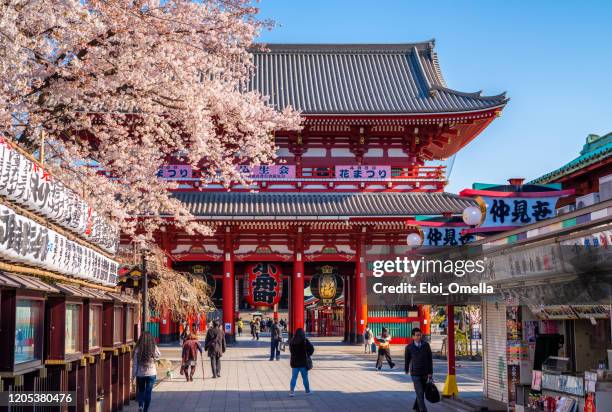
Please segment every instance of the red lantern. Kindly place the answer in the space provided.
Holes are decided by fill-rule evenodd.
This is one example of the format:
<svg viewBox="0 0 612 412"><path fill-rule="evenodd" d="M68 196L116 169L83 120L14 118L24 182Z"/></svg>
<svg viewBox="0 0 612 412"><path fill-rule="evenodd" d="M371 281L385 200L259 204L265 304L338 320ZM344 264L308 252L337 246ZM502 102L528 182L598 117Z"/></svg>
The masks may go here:
<svg viewBox="0 0 612 412"><path fill-rule="evenodd" d="M264 262L250 265L247 267L246 272L248 279L248 293L247 300L250 305L258 307L263 306L270 307L276 305L280 301L282 284L281 275L279 267L273 264Z"/></svg>

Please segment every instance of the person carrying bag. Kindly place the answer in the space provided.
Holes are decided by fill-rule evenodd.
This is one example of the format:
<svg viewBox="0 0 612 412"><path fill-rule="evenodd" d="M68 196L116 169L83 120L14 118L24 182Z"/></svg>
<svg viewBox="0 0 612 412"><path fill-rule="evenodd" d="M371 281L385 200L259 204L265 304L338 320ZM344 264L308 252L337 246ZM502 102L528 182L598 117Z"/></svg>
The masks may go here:
<svg viewBox="0 0 612 412"><path fill-rule="evenodd" d="M422 340L422 334L420 328L414 328L412 331L413 342L406 346L405 351L405 373L410 374L413 382L416 396L413 409L419 412L428 412L425 403L425 398L428 392L431 399L435 399L435 395L434 390L437 394L437 389L433 383L433 360L431 348L428 343ZM436 399L439 401L439 392Z"/></svg>
<svg viewBox="0 0 612 412"><path fill-rule="evenodd" d="M308 376L308 371L312 369L313 365L311 357L314 352L314 348L311 342L305 337L305 333L302 328L298 328L295 333L289 344L290 352L290 365L292 369L292 375L290 383L290 396L293 398L298 375L299 373L301 375L306 394L310 394L311 393Z"/></svg>

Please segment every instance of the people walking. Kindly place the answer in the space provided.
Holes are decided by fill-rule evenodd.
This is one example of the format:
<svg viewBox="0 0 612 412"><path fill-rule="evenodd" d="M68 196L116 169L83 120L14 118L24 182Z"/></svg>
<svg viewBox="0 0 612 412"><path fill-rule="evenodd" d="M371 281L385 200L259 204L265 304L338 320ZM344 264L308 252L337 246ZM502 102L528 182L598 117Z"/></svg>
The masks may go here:
<svg viewBox="0 0 612 412"><path fill-rule="evenodd" d="M297 381L298 374L301 375L306 394L311 394L309 383L308 372L312 367L312 362L310 358L314 352L314 348L311 342L306 338L304 330L302 328L298 328L289 343L290 353L290 365L292 369L292 375L290 383L290 396L294 396L295 388Z"/></svg>
<svg viewBox="0 0 612 412"><path fill-rule="evenodd" d="M211 361L211 366L213 378L221 377L220 373L221 371L221 358L226 349L226 343L223 330L219 326L219 322L215 319L211 328L207 331L204 348L205 348Z"/></svg>
<svg viewBox="0 0 612 412"><path fill-rule="evenodd" d="M251 320L250 324L250 328L252 339L253 340L257 339L256 338L256 334L255 332L256 328L256 324L255 320Z"/></svg>
<svg viewBox="0 0 612 412"><path fill-rule="evenodd" d="M238 336L241 336L244 324L241 318L240 317L237 323Z"/></svg>
<svg viewBox="0 0 612 412"><path fill-rule="evenodd" d="M270 361L276 360L280 360L280 344L282 340L282 332L277 320L271 325L271 344Z"/></svg>
<svg viewBox="0 0 612 412"><path fill-rule="evenodd" d="M433 363L432 352L429 344L422 339L422 331L418 328L414 328L412 331L413 342L406 346L405 351L405 373L411 375L414 386L416 397L413 409L419 412L427 412L424 396L426 384L433 377Z"/></svg>
<svg viewBox="0 0 612 412"><path fill-rule="evenodd" d="M376 336L379 343L378 354L376 364L376 369L381 370L383 363L384 359L386 359L388 363L390 368L393 369L395 364L392 360L390 353L390 346L391 336L388 331L387 328L383 327L380 336Z"/></svg>
<svg viewBox="0 0 612 412"><path fill-rule="evenodd" d="M195 333L191 333L184 342L182 350L182 369L187 381L193 381L193 377L196 369L198 352L202 355L202 348L200 344L197 339L197 335Z"/></svg>
<svg viewBox="0 0 612 412"><path fill-rule="evenodd" d="M369 327L370 326L366 326L366 328L364 332L364 349L365 353L372 353L372 346L373 336L372 332Z"/></svg>
<svg viewBox="0 0 612 412"><path fill-rule="evenodd" d="M159 350L155 343L154 339L150 332L146 331L139 337L133 356L133 360L132 377L136 379L137 390L136 394L139 412L147 412L150 406L153 386L157 376L156 361L160 359L161 355Z"/></svg>
<svg viewBox="0 0 612 412"><path fill-rule="evenodd" d="M255 322L255 326L254 330L255 338L258 342L259 339L259 336L261 328L261 324L259 319L256 319Z"/></svg>

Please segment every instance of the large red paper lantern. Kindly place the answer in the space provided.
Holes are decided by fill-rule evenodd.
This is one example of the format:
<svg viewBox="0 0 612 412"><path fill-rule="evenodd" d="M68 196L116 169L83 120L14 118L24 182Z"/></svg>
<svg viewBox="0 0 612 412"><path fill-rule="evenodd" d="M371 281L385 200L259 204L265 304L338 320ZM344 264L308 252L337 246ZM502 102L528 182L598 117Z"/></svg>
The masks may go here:
<svg viewBox="0 0 612 412"><path fill-rule="evenodd" d="M270 307L279 303L281 295L281 289L282 285L281 274L279 267L270 263L258 263L247 266L246 272L248 279L248 289L247 302L251 305L257 307L265 306Z"/></svg>

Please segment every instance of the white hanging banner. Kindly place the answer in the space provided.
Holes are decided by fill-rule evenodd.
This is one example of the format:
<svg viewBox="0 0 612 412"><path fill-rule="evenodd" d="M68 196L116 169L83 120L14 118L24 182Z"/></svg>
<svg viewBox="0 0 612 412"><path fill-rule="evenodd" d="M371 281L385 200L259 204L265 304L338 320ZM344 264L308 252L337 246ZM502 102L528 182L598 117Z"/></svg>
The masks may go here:
<svg viewBox="0 0 612 412"><path fill-rule="evenodd" d="M119 239L119 233L117 228L111 225L103 218L93 211L91 207L75 193L52 176L45 170L11 147L7 141L0 137L0 194L20 205L52 220L64 228L71 231L112 254L116 253Z"/></svg>
<svg viewBox="0 0 612 412"><path fill-rule="evenodd" d="M36 267L61 273L73 277L113 287L117 284L119 264L94 250L83 246L50 229L43 226L32 220L17 213L12 209L0 203L0 256Z"/></svg>

